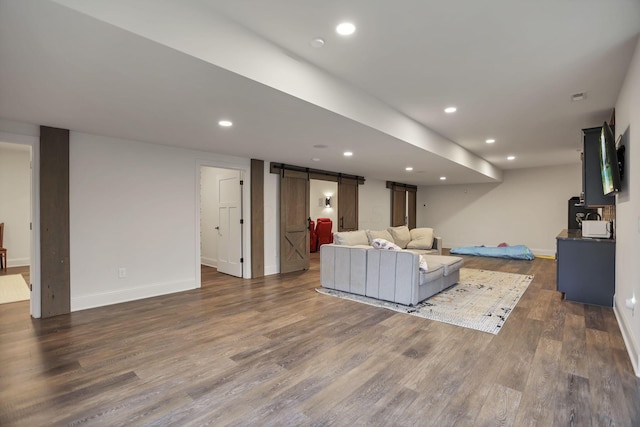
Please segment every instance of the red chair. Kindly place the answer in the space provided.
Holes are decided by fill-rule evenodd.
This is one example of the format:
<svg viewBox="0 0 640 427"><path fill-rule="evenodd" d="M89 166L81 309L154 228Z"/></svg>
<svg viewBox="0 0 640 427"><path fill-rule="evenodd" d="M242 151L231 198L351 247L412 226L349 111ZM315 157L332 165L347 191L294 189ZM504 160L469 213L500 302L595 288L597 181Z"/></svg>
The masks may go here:
<svg viewBox="0 0 640 427"><path fill-rule="evenodd" d="M318 250L324 244L328 244L333 243L332 222L331 218L318 218L316 227L317 243Z"/></svg>
<svg viewBox="0 0 640 427"><path fill-rule="evenodd" d="M317 252L318 248L317 243L317 235L315 227L315 224L313 220L310 220L309 224L310 236L310 252L315 253L313 252Z"/></svg>

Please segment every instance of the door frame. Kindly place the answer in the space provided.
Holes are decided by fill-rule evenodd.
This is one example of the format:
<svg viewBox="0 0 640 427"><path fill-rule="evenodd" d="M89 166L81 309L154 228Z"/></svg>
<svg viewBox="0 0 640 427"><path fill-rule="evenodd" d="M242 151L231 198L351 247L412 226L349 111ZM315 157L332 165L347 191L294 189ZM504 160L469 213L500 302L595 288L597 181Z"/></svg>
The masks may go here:
<svg viewBox="0 0 640 427"><path fill-rule="evenodd" d="M0 140L8 143L24 145L29 145L31 148L31 185L30 204L32 229L30 235L30 281L31 285L30 300L30 315L34 318L41 318L41 295L40 272L40 227L39 204L40 196L39 175L40 162L39 153L40 143L39 136L33 136L14 134L0 131Z"/></svg>
<svg viewBox="0 0 640 427"><path fill-rule="evenodd" d="M207 159L197 159L194 170L195 192L196 201L194 230L195 236L195 276L197 289L201 287L201 240L200 235L201 183L200 171L201 167L210 167L240 171L240 176L243 181L244 186L250 185L250 164L242 165L235 163L229 163ZM242 194L241 213L243 220L241 232L243 258L242 273L242 278L251 278L251 253L250 240L246 236L250 236L251 210L250 192L243 189Z"/></svg>

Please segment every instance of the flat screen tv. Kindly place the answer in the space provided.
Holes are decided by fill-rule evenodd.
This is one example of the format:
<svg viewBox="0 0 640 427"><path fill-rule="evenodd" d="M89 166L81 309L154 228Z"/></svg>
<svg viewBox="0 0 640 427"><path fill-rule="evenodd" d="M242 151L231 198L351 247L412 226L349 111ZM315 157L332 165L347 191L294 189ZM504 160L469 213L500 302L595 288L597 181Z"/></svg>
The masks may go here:
<svg viewBox="0 0 640 427"><path fill-rule="evenodd" d="M610 195L620 191L620 187L621 183L617 152L616 151L614 134L609 126L605 121L601 131L599 148L600 166L604 195Z"/></svg>

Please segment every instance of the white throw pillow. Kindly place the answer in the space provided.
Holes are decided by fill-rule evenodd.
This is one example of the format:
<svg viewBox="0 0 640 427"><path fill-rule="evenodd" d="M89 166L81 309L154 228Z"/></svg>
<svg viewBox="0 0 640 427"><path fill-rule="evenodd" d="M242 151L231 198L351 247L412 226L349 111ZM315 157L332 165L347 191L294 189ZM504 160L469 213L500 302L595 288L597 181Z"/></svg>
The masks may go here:
<svg viewBox="0 0 640 427"><path fill-rule="evenodd" d="M410 231L411 241L407 245L407 249L432 249L434 236L434 230L431 228L416 228L411 230Z"/></svg>
<svg viewBox="0 0 640 427"><path fill-rule="evenodd" d="M402 248L395 244L384 239L378 238L373 240L372 245L376 249L396 251L402 251ZM428 265L426 259L423 255L419 255L419 269L426 272L428 269Z"/></svg>
<svg viewBox="0 0 640 427"><path fill-rule="evenodd" d="M391 227L387 229L393 237L393 241L403 249L407 247L407 244L411 241L411 237L410 232L407 226L399 226L395 227Z"/></svg>
<svg viewBox="0 0 640 427"><path fill-rule="evenodd" d="M369 245L367 234L364 230L358 230L356 231L340 232L334 233L334 244L351 246L360 245Z"/></svg>
<svg viewBox="0 0 640 427"><path fill-rule="evenodd" d="M393 242L393 238L389 232L385 229L386 230L380 230L376 231L372 230L367 230L366 232L368 237L369 243L369 245L373 246L373 241L376 239L383 239L388 241Z"/></svg>
<svg viewBox="0 0 640 427"><path fill-rule="evenodd" d="M372 246L377 249L399 251L403 249L397 245L396 244L385 239L379 238L377 238L372 241Z"/></svg>

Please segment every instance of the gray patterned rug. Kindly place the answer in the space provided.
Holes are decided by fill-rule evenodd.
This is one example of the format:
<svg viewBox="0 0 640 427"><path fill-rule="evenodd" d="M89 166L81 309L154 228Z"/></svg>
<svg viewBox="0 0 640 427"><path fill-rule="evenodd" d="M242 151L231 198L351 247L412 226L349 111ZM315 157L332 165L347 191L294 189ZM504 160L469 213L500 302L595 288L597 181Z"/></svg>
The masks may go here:
<svg viewBox="0 0 640 427"><path fill-rule="evenodd" d="M315 289L320 293L384 308L425 318L494 334L498 333L509 315L533 279L534 275L524 275L485 270L462 268L460 272L460 281L455 285L413 307L352 294L331 289L321 288Z"/></svg>

